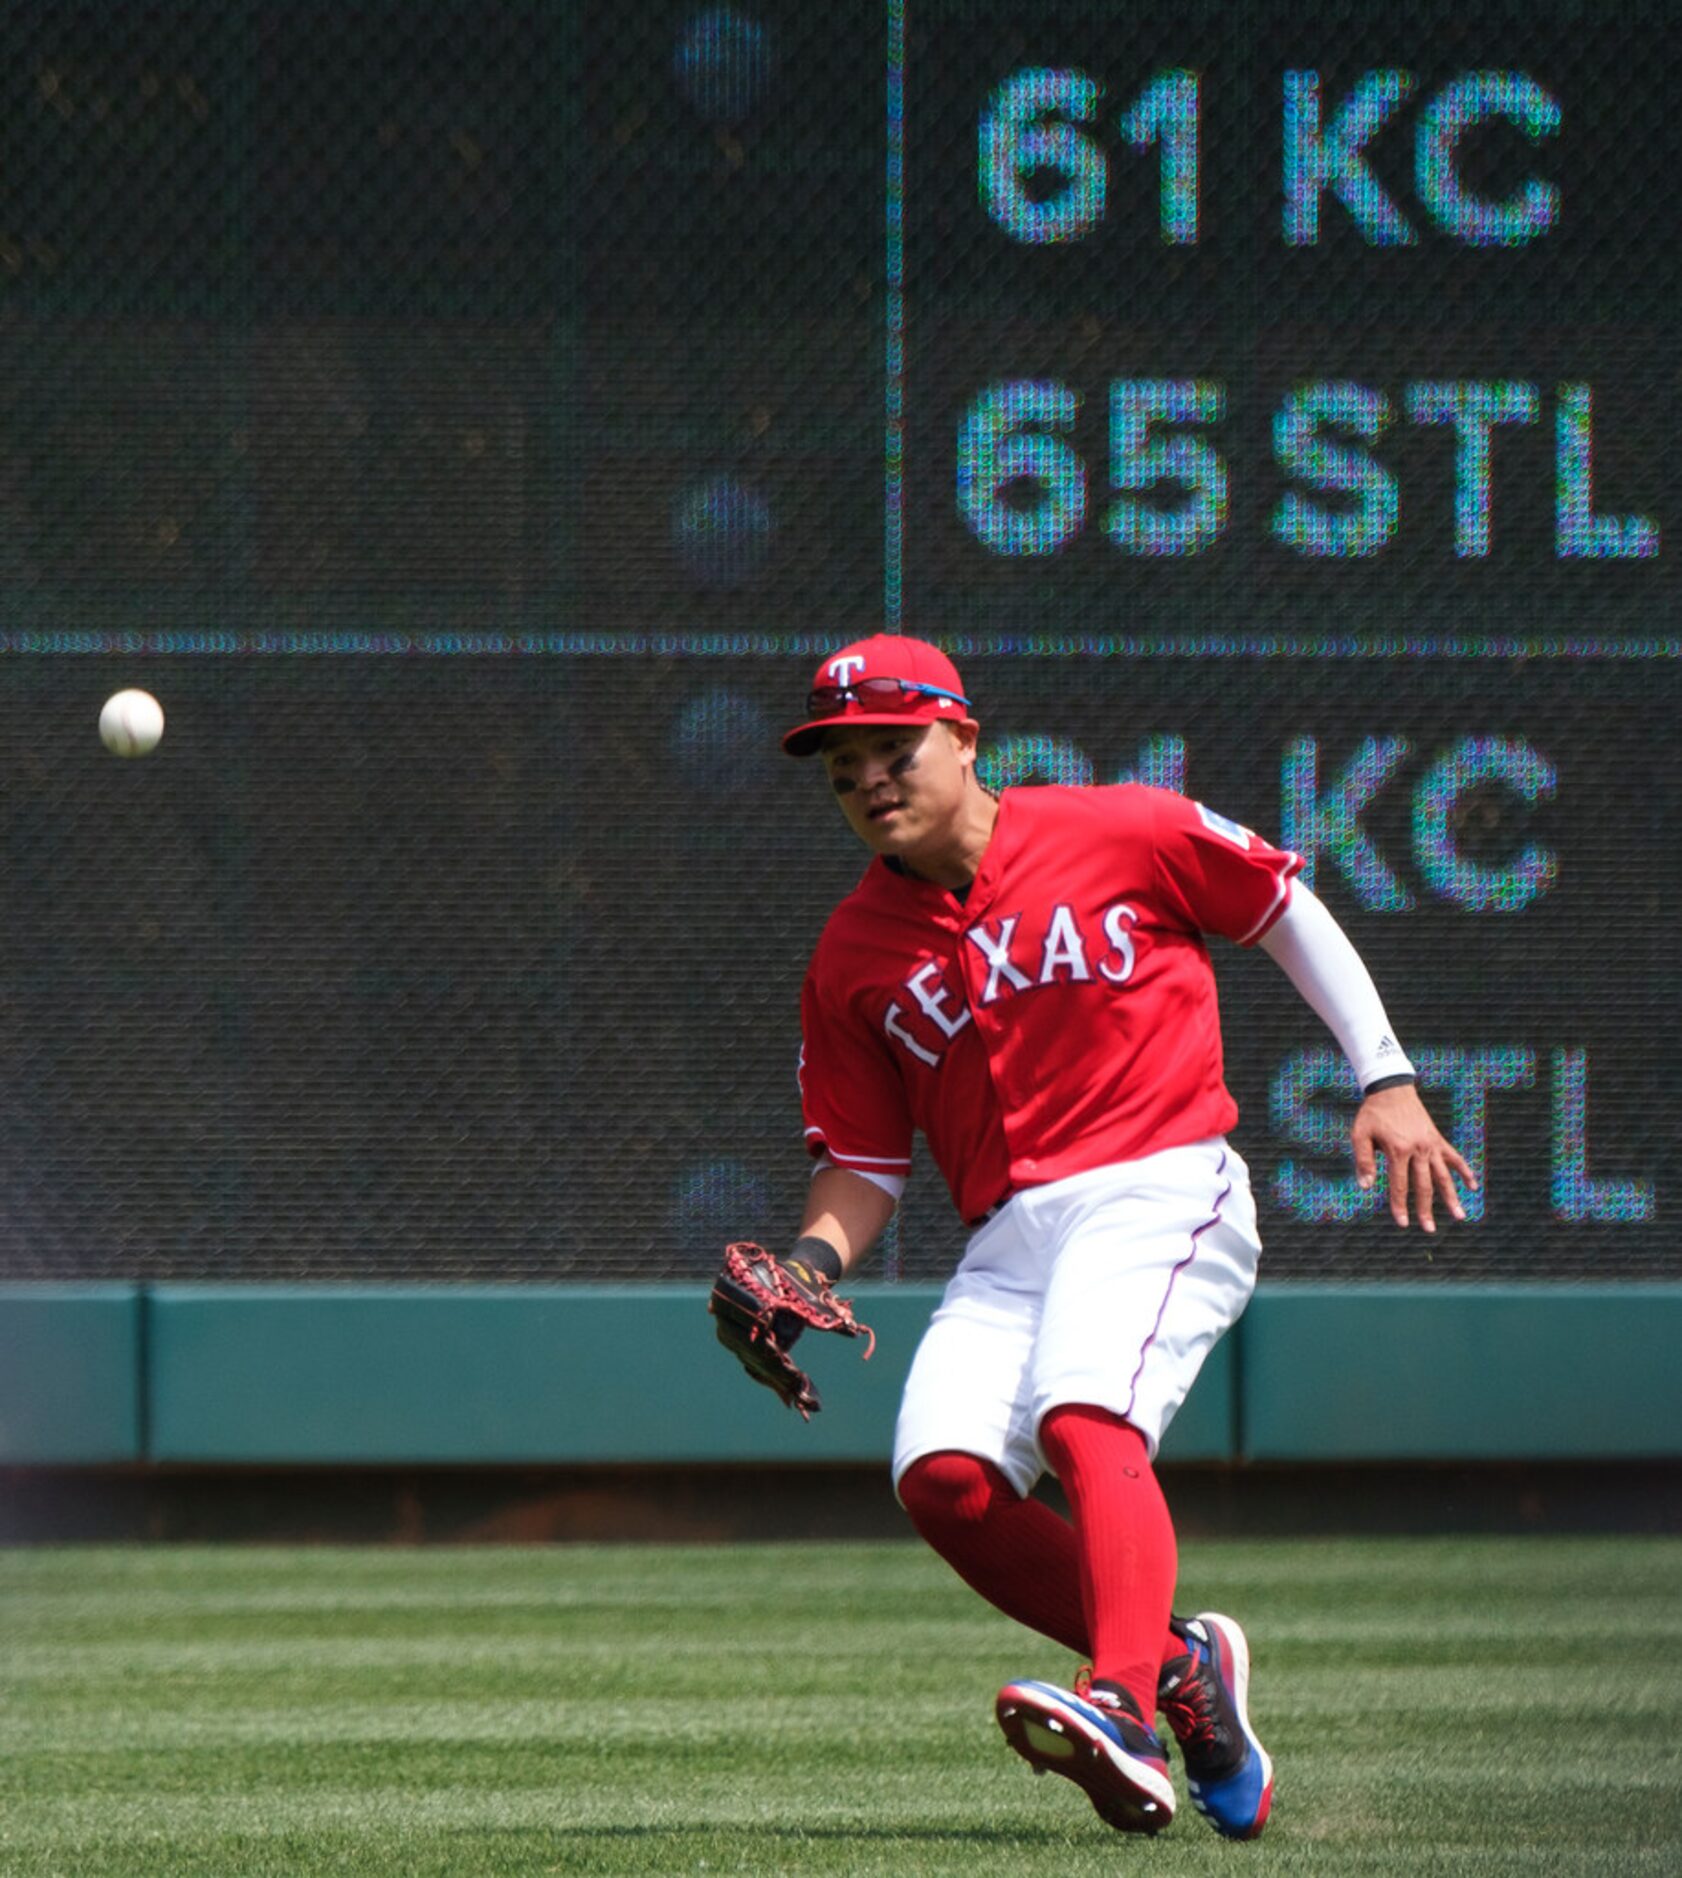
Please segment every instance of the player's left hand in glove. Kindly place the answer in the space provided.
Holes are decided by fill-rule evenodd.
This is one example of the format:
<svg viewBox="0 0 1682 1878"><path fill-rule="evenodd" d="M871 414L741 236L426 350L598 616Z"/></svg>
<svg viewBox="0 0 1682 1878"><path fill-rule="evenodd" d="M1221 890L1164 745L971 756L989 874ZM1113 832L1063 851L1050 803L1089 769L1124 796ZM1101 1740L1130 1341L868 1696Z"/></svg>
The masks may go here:
<svg viewBox="0 0 1682 1878"><path fill-rule="evenodd" d="M709 1300L719 1341L737 1357L751 1378L770 1388L808 1420L822 1405L810 1377L793 1360L788 1350L806 1327L867 1338L866 1359L874 1348L874 1333L856 1320L850 1304L833 1293L831 1278L804 1249L817 1243L802 1240L784 1261L750 1241L730 1244ZM821 1251L834 1258L834 1250L824 1243Z"/></svg>

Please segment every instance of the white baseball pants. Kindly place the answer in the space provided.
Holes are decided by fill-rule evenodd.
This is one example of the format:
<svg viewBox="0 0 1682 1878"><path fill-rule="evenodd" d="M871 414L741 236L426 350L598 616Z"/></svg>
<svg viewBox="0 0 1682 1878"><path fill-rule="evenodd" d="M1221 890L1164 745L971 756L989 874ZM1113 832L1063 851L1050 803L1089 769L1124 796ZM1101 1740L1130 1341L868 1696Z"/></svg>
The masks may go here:
<svg viewBox="0 0 1682 1878"><path fill-rule="evenodd" d="M895 1436L894 1482L921 1456L948 1449L992 1461L1024 1495L1047 1469L1036 1431L1052 1407L1091 1404L1121 1415L1144 1435L1153 1454L1214 1344L1240 1316L1254 1288L1260 1245L1247 1167L1227 1141L1218 1137L1019 1191L974 1233L919 1346L902 1399Z"/></svg>

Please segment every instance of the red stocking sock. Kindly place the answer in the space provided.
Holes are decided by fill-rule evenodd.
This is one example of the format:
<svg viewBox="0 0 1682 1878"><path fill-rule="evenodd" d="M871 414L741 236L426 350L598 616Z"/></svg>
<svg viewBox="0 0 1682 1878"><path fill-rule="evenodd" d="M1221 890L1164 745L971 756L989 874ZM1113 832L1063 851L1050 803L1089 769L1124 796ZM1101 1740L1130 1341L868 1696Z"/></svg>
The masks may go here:
<svg viewBox="0 0 1682 1878"><path fill-rule="evenodd" d="M1092 1643L1094 1680L1115 1683L1130 1692L1147 1722L1155 1715L1159 1668L1166 1654L1178 1654L1184 1646L1164 1646L1178 1565L1174 1529L1142 1435L1120 1417L1100 1408L1070 1404L1050 1411L1041 1425L1040 1440L1070 1502L1079 1549L1082 1593Z"/></svg>
<svg viewBox="0 0 1682 1878"><path fill-rule="evenodd" d="M899 1480L900 1499L920 1536L975 1590L1001 1611L1080 1655L1090 1655L1079 1560L1073 1528L1045 1503L1020 1496L995 1466L965 1452L945 1451L922 1457Z"/></svg>

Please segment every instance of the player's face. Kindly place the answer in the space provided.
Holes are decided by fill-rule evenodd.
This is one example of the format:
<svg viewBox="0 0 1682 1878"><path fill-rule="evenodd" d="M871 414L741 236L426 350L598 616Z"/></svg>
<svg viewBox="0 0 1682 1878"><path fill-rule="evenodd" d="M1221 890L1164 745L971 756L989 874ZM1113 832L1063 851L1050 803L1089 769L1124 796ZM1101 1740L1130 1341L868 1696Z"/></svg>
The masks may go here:
<svg viewBox="0 0 1682 1878"><path fill-rule="evenodd" d="M918 855L941 854L958 829L973 790L974 732L943 724L840 727L827 733L820 754L846 819L863 841L877 853L900 856L915 866Z"/></svg>

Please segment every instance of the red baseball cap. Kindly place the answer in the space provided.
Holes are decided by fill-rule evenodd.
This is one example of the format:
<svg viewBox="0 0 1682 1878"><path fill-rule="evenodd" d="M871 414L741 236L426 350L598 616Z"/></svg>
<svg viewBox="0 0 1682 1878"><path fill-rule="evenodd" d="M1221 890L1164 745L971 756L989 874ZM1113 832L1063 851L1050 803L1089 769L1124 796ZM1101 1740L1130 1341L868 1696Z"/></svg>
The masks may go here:
<svg viewBox="0 0 1682 1878"><path fill-rule="evenodd" d="M782 747L790 754L801 758L817 751L826 730L841 725L917 724L938 721L975 724L956 666L936 646L915 638L881 634L850 644L821 661L807 701L808 719L782 736Z"/></svg>

